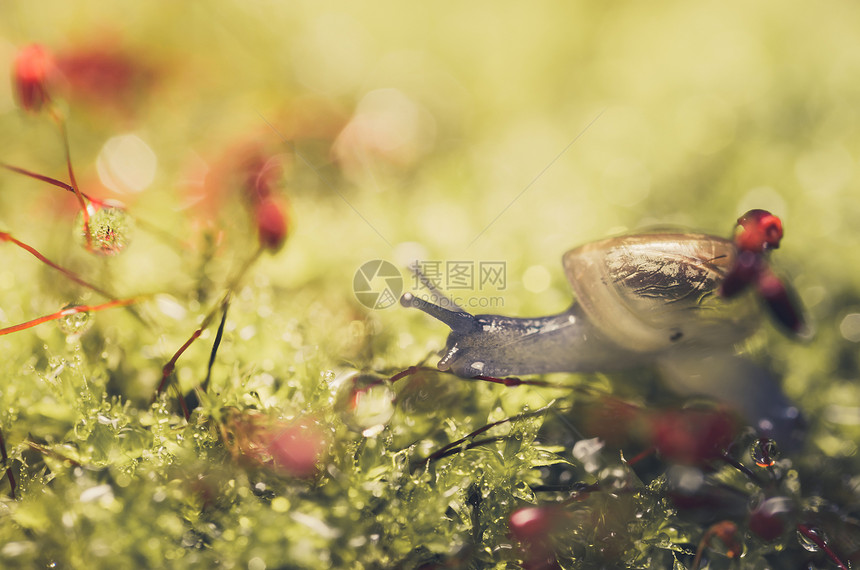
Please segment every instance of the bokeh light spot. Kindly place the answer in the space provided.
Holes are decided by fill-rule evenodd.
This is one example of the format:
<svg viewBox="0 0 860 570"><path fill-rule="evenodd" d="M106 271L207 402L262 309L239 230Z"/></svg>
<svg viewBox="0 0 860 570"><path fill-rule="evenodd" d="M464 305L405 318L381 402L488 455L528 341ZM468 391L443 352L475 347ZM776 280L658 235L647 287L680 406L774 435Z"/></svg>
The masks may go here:
<svg viewBox="0 0 860 570"><path fill-rule="evenodd" d="M125 134L110 138L103 146L97 158L97 169L101 182L110 189L120 193L138 193L149 187L154 180L157 167L157 156L145 142L134 134Z"/></svg>

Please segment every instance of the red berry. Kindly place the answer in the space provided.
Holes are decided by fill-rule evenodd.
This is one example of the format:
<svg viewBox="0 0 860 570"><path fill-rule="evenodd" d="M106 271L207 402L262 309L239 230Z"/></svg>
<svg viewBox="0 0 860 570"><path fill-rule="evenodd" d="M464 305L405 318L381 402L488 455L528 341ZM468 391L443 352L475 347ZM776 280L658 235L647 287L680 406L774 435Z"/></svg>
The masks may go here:
<svg viewBox="0 0 860 570"><path fill-rule="evenodd" d="M806 329L798 301L778 276L766 268L758 276L757 287L772 317L780 324L796 334L803 334Z"/></svg>
<svg viewBox="0 0 860 570"><path fill-rule="evenodd" d="M748 212L738 219L738 225L735 236L735 242L740 251L749 251L755 253L760 253L767 249L777 249L783 236L782 222L780 218L765 210L755 209Z"/></svg>
<svg viewBox="0 0 860 570"><path fill-rule="evenodd" d="M310 477L315 473L320 459L324 452L327 444L324 432L312 422L301 422L280 432L269 441L267 448L272 457L274 467L278 470L295 477Z"/></svg>
<svg viewBox="0 0 860 570"><path fill-rule="evenodd" d="M555 526L560 514L557 508L553 506L546 506L542 507L526 507L515 510L509 515L509 526L512 536L518 540L525 542L541 541L545 540Z"/></svg>
<svg viewBox="0 0 860 570"><path fill-rule="evenodd" d="M12 78L14 92L18 103L22 109L32 112L39 112L43 106L50 102L48 83L54 73L54 65L52 56L46 49L37 44L32 44L21 49L14 60Z"/></svg>
<svg viewBox="0 0 860 570"><path fill-rule="evenodd" d="M92 41L80 45L76 45L55 54L56 69L62 80L58 86L66 98L75 102L95 106L101 111L115 111L125 115L133 113L136 107L151 91L159 80L159 69L142 57L127 50L113 37L93 36Z"/></svg>
<svg viewBox="0 0 860 570"><path fill-rule="evenodd" d="M788 519L793 516L795 509L793 502L788 497L771 497L754 508L750 514L748 524L750 531L766 542L777 540L785 532Z"/></svg>
<svg viewBox="0 0 860 570"><path fill-rule="evenodd" d="M285 212L285 208L281 202L271 198L266 198L259 203L255 209L255 214L258 233L261 246L273 252L278 251L282 246L288 233L288 220Z"/></svg>

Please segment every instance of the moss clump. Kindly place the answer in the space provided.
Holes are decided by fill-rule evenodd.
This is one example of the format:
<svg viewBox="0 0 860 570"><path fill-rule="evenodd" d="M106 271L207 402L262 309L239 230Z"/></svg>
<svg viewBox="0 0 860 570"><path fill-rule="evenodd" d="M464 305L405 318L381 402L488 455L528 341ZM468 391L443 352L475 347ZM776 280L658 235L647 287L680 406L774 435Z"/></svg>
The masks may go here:
<svg viewBox="0 0 860 570"><path fill-rule="evenodd" d="M129 306L79 313L0 337L0 419L8 473L0 482L0 565L11 567L472 568L691 568L746 568L857 563L858 459L860 264L857 229L858 65L857 5L837 0L815 10L781 4L618 4L417 6L388 2L375 11L354 4L253 6L222 0L200 6L53 2L0 8L0 34L14 42L39 38L64 77L28 113L0 112L0 162L20 168L0 173L0 310L0 328L81 306L135 299ZM676 426L690 410L708 419L715 409L667 393L653 371L545 377L568 388L475 383L423 368L387 384L385 380L443 346L444 329L398 307L369 311L352 292L356 271L370 260L503 264L505 280L450 292L508 315L561 312L572 298L558 258L581 243L644 227L671 224L727 236L738 214L764 207L783 218L786 234L772 266L796 288L818 330L813 341L800 346L767 326L740 349L782 377L781 388L808 420L804 446L773 456L744 424L732 431L725 459L707 445L693 454L649 455L654 417ZM97 173L106 140L133 131L156 169L152 184L138 193L112 197ZM67 172L56 122L64 118L78 183L93 202L119 197L127 208L93 212L90 242L116 256L96 256L81 246L80 203L72 194L20 174L21 168L60 180ZM209 325L179 358L166 391L154 398L165 365L206 319ZM61 273L5 238L12 235L69 271ZM0 66L10 70L15 54L0 49ZM222 334L217 333L223 298L229 298ZM10 92L0 94L0 107L13 108ZM103 34L106 21L124 26ZM243 278L230 282L256 256Z"/></svg>

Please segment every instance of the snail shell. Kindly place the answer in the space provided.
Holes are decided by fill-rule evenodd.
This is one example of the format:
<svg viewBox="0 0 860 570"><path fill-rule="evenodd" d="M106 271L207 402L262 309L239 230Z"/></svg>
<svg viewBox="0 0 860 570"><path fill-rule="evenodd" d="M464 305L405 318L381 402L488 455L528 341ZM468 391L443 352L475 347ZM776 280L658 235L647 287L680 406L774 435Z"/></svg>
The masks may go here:
<svg viewBox="0 0 860 570"><path fill-rule="evenodd" d="M658 352L680 344L699 344L705 346L723 346L733 344L750 335L758 325L760 312L757 304L748 295L729 300L717 294L719 286L735 262L737 251L732 241L702 234L660 233L617 237L587 244L569 251L563 257L563 264L577 301L593 324L620 347L637 352Z"/></svg>

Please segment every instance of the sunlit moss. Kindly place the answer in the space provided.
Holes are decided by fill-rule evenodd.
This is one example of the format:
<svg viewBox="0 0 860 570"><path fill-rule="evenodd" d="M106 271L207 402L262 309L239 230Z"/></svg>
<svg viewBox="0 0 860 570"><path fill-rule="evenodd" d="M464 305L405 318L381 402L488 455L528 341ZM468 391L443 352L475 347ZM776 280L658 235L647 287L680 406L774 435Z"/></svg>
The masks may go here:
<svg viewBox="0 0 860 570"><path fill-rule="evenodd" d="M408 5L386 1L373 10L343 1L321 10L313 3L258 6L224 0L202 6L49 2L34 9L11 3L0 8L0 67L7 69L15 45L37 39L66 58L120 66L89 88L82 77L56 88L79 184L93 198L110 198L93 173L100 149L116 134L139 131L158 160L153 184L139 195L118 196L128 207L93 211L90 242L109 256L91 256L72 194L9 171L0 171L0 227L106 290L90 290L6 243L0 243L0 328L109 296L141 299L128 308L89 312L0 337L0 425L16 490L0 479L0 565L19 568L316 568L519 567L529 563L528 545L512 536L508 517L518 508L552 506L564 513L545 537L561 568L689 568L710 525L720 518L738 523L743 556L733 563L718 540L704 547L710 568L764 568L798 560L823 566L830 560L795 533L801 520L820 530L847 561L856 542L860 355L850 318L860 306L857 179L859 57L855 4L838 0L816 8L775 4ZM590 438L587 416L607 395L647 410L691 405L666 392L653 372L552 378L575 390L481 384L423 369L396 382L344 387L343 378L383 379L420 361L432 366L446 330L398 307L369 312L352 293L353 276L362 263L415 251L429 260L505 260L508 280L495 313L533 315L562 311L573 298L559 261L563 252L583 242L638 228L670 223L727 236L737 215L752 207L770 208L784 219L787 235L772 261L801 296L818 331L811 343L796 345L768 326L741 348L783 377L782 388L808 418L807 444L755 465L753 432L740 430L732 454L753 476L725 463L677 469L653 455L634 463L648 437L643 423L579 457L572 446ZM255 254L258 233L240 186L252 177L235 165L247 140L278 157L277 192L293 204L285 247L258 260L232 294L216 359L208 368L219 317L183 355L165 392L155 397L163 366L201 322L240 266ZM0 89L0 161L65 180L62 143L52 118L13 113L11 91ZM278 444L308 443L298 464ZM185 419L178 399L192 407ZM462 439L448 454L433 455Z"/></svg>

